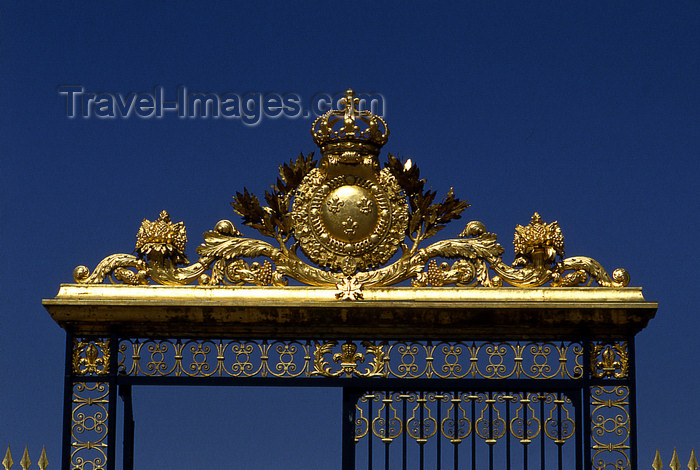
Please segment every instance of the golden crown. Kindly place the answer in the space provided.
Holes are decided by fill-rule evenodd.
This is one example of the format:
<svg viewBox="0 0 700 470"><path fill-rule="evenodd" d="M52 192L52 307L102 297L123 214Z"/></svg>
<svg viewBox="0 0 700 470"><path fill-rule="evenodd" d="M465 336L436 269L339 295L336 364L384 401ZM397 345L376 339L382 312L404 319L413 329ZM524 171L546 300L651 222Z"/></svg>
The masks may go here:
<svg viewBox="0 0 700 470"><path fill-rule="evenodd" d="M361 155L378 155L382 147L388 140L389 130L385 121L380 117L367 110L358 110L359 100L352 89L348 89L344 97L339 101L340 109L329 111L315 120L312 126L311 131L314 141L320 147L322 155L333 154L343 154L347 152L352 152Z"/></svg>

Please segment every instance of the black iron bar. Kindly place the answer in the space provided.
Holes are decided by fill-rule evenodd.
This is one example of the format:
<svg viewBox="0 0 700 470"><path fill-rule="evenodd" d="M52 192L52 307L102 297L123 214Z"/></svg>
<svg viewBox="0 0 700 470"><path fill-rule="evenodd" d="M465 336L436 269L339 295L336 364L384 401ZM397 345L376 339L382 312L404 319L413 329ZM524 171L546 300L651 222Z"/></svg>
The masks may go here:
<svg viewBox="0 0 700 470"><path fill-rule="evenodd" d="M472 470L476 470L476 423L475 419L476 401L477 395L470 395L469 398L471 402L471 419L472 423L471 444L471 466Z"/></svg>
<svg viewBox="0 0 700 470"><path fill-rule="evenodd" d="M376 395L373 393L368 396L368 429L367 433L368 441L368 470L371 470L373 466L372 458L373 440L374 436L373 431L373 402Z"/></svg>
<svg viewBox="0 0 700 470"><path fill-rule="evenodd" d="M436 411L437 420L436 425L437 429L436 430L437 441L436 442L436 468L439 470L441 469L441 450L442 434L441 407L443 395L436 393L435 397L437 406Z"/></svg>
<svg viewBox="0 0 700 470"><path fill-rule="evenodd" d="M592 468L592 460L591 409L591 386L590 382L591 376L591 343L588 338L584 338L582 342L583 352L583 382L582 386L583 390L582 411L582 421L584 428L582 437L584 449L584 460L585 466L581 468Z"/></svg>
<svg viewBox="0 0 700 470"><path fill-rule="evenodd" d="M73 336L68 328L66 334L65 366L64 385L64 398L63 421L62 450L62 459L61 468L64 470L69 470L71 458L71 438L73 421L72 409L73 393L72 366L73 344Z"/></svg>
<svg viewBox="0 0 700 470"><path fill-rule="evenodd" d="M540 466L541 470L545 470L545 461L546 457L545 448L546 440L545 419L544 408L546 397L547 396L543 394L539 394L540 412L541 433L540 434Z"/></svg>
<svg viewBox="0 0 700 470"><path fill-rule="evenodd" d="M570 395L574 408L574 413L576 425L574 430L575 434L575 450L576 468L579 469L583 468L583 435L581 427L584 420L583 414L582 397L581 399L582 393L581 392Z"/></svg>
<svg viewBox="0 0 700 470"><path fill-rule="evenodd" d="M361 395L357 390L347 388L343 388L342 421L341 440L342 438L342 470L355 470L355 434L356 404Z"/></svg>
<svg viewBox="0 0 700 470"><path fill-rule="evenodd" d="M133 417L132 394L131 385L124 385L119 387L119 395L122 399L124 407L123 428L123 464L122 466L124 470L133 470L134 454L134 438L135 422Z"/></svg>
<svg viewBox="0 0 700 470"><path fill-rule="evenodd" d="M407 400L409 396L408 394L401 395L402 403L402 411L403 415L402 426L402 447L403 453L402 466L403 470L407 470L407 436L408 432L407 411Z"/></svg>
<svg viewBox="0 0 700 470"><path fill-rule="evenodd" d="M562 408L564 404L564 400L562 400L562 396L561 392L557 392L557 399L560 403L558 404L557 415L557 437L559 442L557 443L558 447L558 470L563 470L563 442L564 444L562 433Z"/></svg>
<svg viewBox="0 0 700 470"><path fill-rule="evenodd" d="M511 469L511 447L509 427L510 423L510 401L512 398L511 393L507 392L504 397L506 409L506 418L505 425L504 436L506 440L506 469L509 470Z"/></svg>
<svg viewBox="0 0 700 470"><path fill-rule="evenodd" d="M459 428L458 424L459 416L459 407L461 400L457 398L459 393L460 392L453 392L453 403L454 409L453 422L453 426L454 434L453 432L454 450L454 464L453 466L454 470L458 470L459 454L459 446L462 440L458 440L458 436Z"/></svg>
<svg viewBox="0 0 700 470"><path fill-rule="evenodd" d="M489 414L489 430L488 435L489 457L489 470L493 470L494 448L494 431L493 412L495 405L495 401L492 392L488 392L488 398L487 403Z"/></svg>
<svg viewBox="0 0 700 470"><path fill-rule="evenodd" d="M385 410L385 421L384 432L385 454L385 470L390 470L390 449L389 447L392 442L389 437L389 426L390 420L389 405L391 401L391 392L386 391L385 394L384 406Z"/></svg>
<svg viewBox="0 0 700 470"><path fill-rule="evenodd" d="M222 386L314 387L331 387L340 388L344 387L361 388L369 390L396 390L405 389L410 384L410 391L433 391L439 388L448 391L463 391L465 387L464 381L456 380L383 378L369 378L357 377L351 378L329 377L200 377L174 376L127 376L123 375L117 377L118 383L135 385ZM575 380L552 379L548 380L532 379L508 379L498 382L498 386L511 389L515 391L546 392L554 390L580 390L582 382ZM492 379L469 379L469 390L476 392L487 392L493 390L497 383ZM104 382L105 378L95 377L85 377L83 381L87 383ZM601 383L610 385L610 380Z"/></svg>
<svg viewBox="0 0 700 470"><path fill-rule="evenodd" d="M108 419L107 452L107 470L116 470L116 451L117 417L117 390L118 350L119 341L115 333L110 336L109 348L111 360L109 364L108 383Z"/></svg>
<svg viewBox="0 0 700 470"><path fill-rule="evenodd" d="M419 466L420 470L424 469L424 411L424 404L428 402L421 401L425 399L425 392L421 391L420 394L420 400L418 400L419 412Z"/></svg>
<svg viewBox="0 0 700 470"><path fill-rule="evenodd" d="M628 390L629 414L630 464L632 469L636 469L638 464L637 457L637 434L636 411L636 393L635 360L635 341L633 336L628 339Z"/></svg>

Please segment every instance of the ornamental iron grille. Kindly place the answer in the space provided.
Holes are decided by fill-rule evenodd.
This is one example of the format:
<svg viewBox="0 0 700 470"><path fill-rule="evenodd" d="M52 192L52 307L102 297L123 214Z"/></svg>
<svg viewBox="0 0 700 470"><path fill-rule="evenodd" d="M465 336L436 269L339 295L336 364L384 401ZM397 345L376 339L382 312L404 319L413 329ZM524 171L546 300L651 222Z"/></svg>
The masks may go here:
<svg viewBox="0 0 700 470"><path fill-rule="evenodd" d="M265 195L266 207L246 189L234 197L233 210L271 242L246 237L228 220L219 221L197 249L199 259L191 264L185 255L186 227L163 210L156 221L144 220L137 234L135 253L109 255L92 271L80 265L73 272L75 284L62 285L56 298L43 301L52 318L67 331L62 469L115 469L118 396L124 409L122 468L133 468L134 426L130 388L149 385L241 385L334 387L343 389L342 469L415 468L541 468L636 469L634 338L655 314L657 303L645 301L640 288L630 288L628 272L618 268L610 276L598 262L588 257L565 257L563 232L557 222L546 223L536 212L528 225L515 227L515 260L510 266L502 260L503 248L481 222L468 222L458 238L424 244L469 207L449 190L441 201L426 187L416 164L390 156L382 169L378 155L390 132L381 118L358 108L358 101L349 89L339 108L316 119L311 132L322 153L318 163L311 154L281 165L279 179Z"/></svg>

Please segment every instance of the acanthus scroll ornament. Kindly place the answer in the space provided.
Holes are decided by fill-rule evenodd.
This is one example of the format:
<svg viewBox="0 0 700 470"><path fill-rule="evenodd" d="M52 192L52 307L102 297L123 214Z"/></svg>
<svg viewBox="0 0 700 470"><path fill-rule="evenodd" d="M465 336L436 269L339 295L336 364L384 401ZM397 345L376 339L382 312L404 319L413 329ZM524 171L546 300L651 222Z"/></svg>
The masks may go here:
<svg viewBox="0 0 700 470"><path fill-rule="evenodd" d="M265 205L245 188L234 196L233 208L245 224L274 242L245 237L228 219L218 222L212 231L204 233L204 242L196 249L200 259L191 265L185 255L186 232L183 222L173 223L165 210L155 222L144 220L138 233L135 254L113 254L98 264L93 273L83 266L76 267L73 276L77 283L100 283L107 279L133 285L147 284L151 280L159 284L180 285L196 282L206 286L230 285L287 286L290 279L306 285L338 288L338 300L362 300L362 289L389 286L409 280L415 287L440 286L472 286L499 287L505 284L520 287L591 285L594 280L600 287L625 287L630 277L624 269L616 269L611 277L596 260L586 257L564 258L564 236L557 222L545 223L537 212L527 226L516 226L514 241L515 259L511 266L502 261L503 248L481 222L469 222L458 238L443 240L422 246L453 220L458 219L469 204L455 197L451 188L441 201L433 189L426 189L418 168L410 159L404 162L390 154L382 169L377 156L390 135L386 123L379 117L357 109L358 101L349 89L340 110L334 110L317 119L312 126L312 134L321 151L320 160L315 160L313 154L303 155L280 166L277 182L264 195Z"/></svg>

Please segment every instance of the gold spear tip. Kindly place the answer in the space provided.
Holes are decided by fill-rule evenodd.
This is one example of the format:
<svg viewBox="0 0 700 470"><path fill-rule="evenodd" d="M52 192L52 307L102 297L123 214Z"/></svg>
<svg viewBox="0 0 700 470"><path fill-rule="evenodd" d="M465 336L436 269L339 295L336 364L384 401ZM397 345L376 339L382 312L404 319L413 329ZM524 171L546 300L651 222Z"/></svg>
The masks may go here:
<svg viewBox="0 0 700 470"><path fill-rule="evenodd" d="M38 462L38 467L39 465L40 470L44 470L48 467L49 463L47 457L46 458L45 446L42 447L42 452Z"/></svg>
<svg viewBox="0 0 700 470"><path fill-rule="evenodd" d="M652 464L652 468L655 470L662 470L663 468L663 464L660 457L659 449L657 447L653 463Z"/></svg>
<svg viewBox="0 0 700 470"><path fill-rule="evenodd" d="M678 458L676 448L674 448L674 449L671 462L670 461L669 467L673 470L679 470L680 468L680 462Z"/></svg>
<svg viewBox="0 0 700 470"><path fill-rule="evenodd" d="M29 470L30 464L31 466L31 461L29 457L28 448L29 447L25 446L23 456L20 462L20 466L21 466L23 470Z"/></svg>
<svg viewBox="0 0 700 470"><path fill-rule="evenodd" d="M5 456L2 462L3 466L4 466L5 470L10 470L10 469L14 463L11 455L10 446L8 445Z"/></svg>

